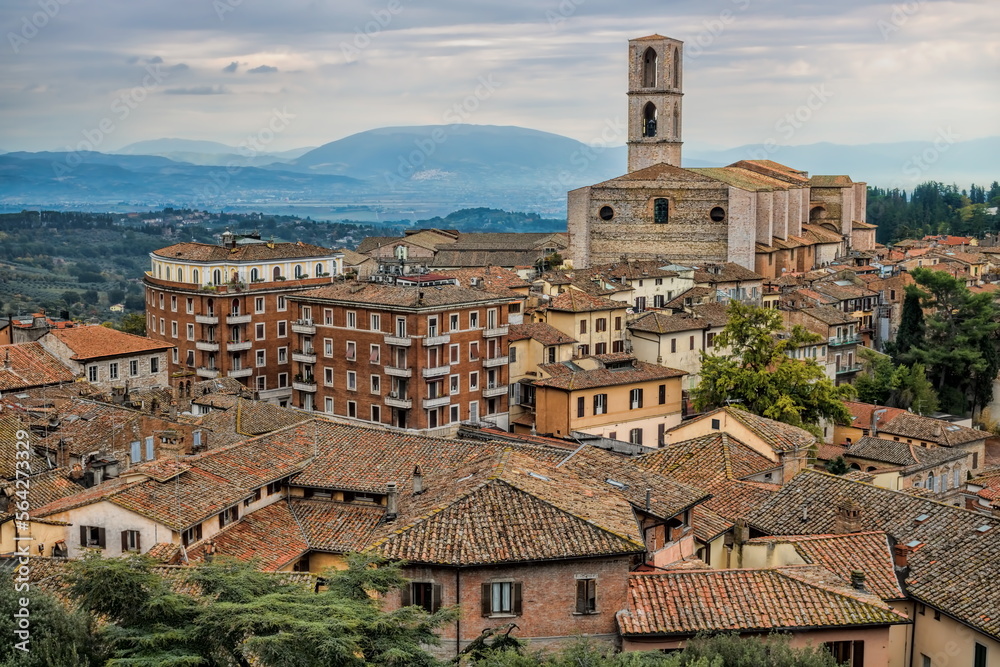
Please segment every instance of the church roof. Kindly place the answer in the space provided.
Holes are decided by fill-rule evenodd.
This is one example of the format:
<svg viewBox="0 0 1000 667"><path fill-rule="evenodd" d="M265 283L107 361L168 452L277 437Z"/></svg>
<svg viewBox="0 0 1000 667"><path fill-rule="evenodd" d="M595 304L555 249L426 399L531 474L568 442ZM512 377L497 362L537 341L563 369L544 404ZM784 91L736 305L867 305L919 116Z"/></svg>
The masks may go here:
<svg viewBox="0 0 1000 667"><path fill-rule="evenodd" d="M712 182L717 180L698 173L694 170L686 169L663 163L659 163L646 168L634 171L598 184L591 187L608 187L621 185L638 181L663 181Z"/></svg>

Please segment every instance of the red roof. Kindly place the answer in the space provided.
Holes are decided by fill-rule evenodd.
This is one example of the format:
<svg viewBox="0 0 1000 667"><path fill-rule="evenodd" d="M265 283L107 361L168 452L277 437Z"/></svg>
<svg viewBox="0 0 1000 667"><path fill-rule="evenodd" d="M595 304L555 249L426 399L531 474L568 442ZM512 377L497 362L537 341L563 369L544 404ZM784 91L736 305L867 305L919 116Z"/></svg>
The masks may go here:
<svg viewBox="0 0 1000 667"><path fill-rule="evenodd" d="M73 353L72 358L81 361L106 357L129 356L144 353L172 349L174 345L119 331L113 328L96 325L88 325L63 329L52 330L48 334L65 344Z"/></svg>

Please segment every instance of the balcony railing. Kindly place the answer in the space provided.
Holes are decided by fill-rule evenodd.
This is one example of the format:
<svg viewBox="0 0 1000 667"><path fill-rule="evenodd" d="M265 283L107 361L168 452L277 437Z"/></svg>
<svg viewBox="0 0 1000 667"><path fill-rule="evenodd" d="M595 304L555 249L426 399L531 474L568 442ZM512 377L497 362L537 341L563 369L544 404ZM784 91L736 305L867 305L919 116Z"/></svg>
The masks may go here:
<svg viewBox="0 0 1000 667"><path fill-rule="evenodd" d="M303 350L294 350L292 353L292 360L296 362L307 363L316 363L317 359L317 355L314 348Z"/></svg>
<svg viewBox="0 0 1000 667"><path fill-rule="evenodd" d="M233 369L228 372L227 376L234 378L239 378L248 377L253 374L253 370L252 366L247 368L237 369Z"/></svg>
<svg viewBox="0 0 1000 667"><path fill-rule="evenodd" d="M859 334L845 336L831 337L828 344L832 347L854 344L860 341L860 336Z"/></svg>
<svg viewBox="0 0 1000 667"><path fill-rule="evenodd" d="M860 371L864 367L860 364L854 364L852 365L841 365L836 368L836 374L842 374L855 373Z"/></svg>
<svg viewBox="0 0 1000 667"><path fill-rule="evenodd" d="M196 374L200 377L210 379L214 379L220 376L220 370L215 367L198 367L196 370Z"/></svg>
<svg viewBox="0 0 1000 667"><path fill-rule="evenodd" d="M494 367L501 366L505 365L509 363L509 357L505 355L496 357L484 359L483 364L486 367Z"/></svg>
<svg viewBox="0 0 1000 667"><path fill-rule="evenodd" d="M220 345L218 341L197 340L195 344L196 349L202 351L215 352L219 351Z"/></svg>
<svg viewBox="0 0 1000 667"><path fill-rule="evenodd" d="M390 366L385 366L384 370L387 375L398 377L403 377L407 378L412 377L412 372L413 372L411 368L398 367Z"/></svg>
<svg viewBox="0 0 1000 667"><path fill-rule="evenodd" d="M505 336L508 335L509 329L509 325L499 325L499 326L487 328L483 331L483 336L488 338L491 337Z"/></svg>
<svg viewBox="0 0 1000 667"><path fill-rule="evenodd" d="M431 398L425 398L422 400L422 404L425 409L429 409L441 407L449 405L451 401L451 397L446 395L441 397Z"/></svg>
<svg viewBox="0 0 1000 667"><path fill-rule="evenodd" d="M301 318L292 322L291 327L293 333L312 335L316 333L316 329L315 322L310 318Z"/></svg>
<svg viewBox="0 0 1000 667"><path fill-rule="evenodd" d="M384 398L384 401L387 406L403 409L408 409L412 408L412 399L408 398L399 398L391 393Z"/></svg>
<svg viewBox="0 0 1000 667"><path fill-rule="evenodd" d="M405 336L401 336L385 335L384 340L385 344L389 345L407 347L412 346L412 339Z"/></svg>
<svg viewBox="0 0 1000 667"><path fill-rule="evenodd" d="M213 314L206 314L202 315L195 315L195 322L200 324L213 325L217 325L219 322L219 317Z"/></svg>
<svg viewBox="0 0 1000 667"><path fill-rule="evenodd" d="M508 385L504 384L501 385L485 386L482 392L484 397L494 397L506 395L508 392Z"/></svg>
<svg viewBox="0 0 1000 667"><path fill-rule="evenodd" d="M423 339L423 345L427 347L448 344L450 341L450 334L442 334L438 335L428 336Z"/></svg>
<svg viewBox="0 0 1000 667"><path fill-rule="evenodd" d="M441 376L446 374L451 370L449 365L435 367L422 369L422 375L424 378L428 378Z"/></svg>
<svg viewBox="0 0 1000 667"><path fill-rule="evenodd" d="M227 324L232 325L243 324L247 324L251 322L252 317L250 314L230 313L226 318Z"/></svg>
<svg viewBox="0 0 1000 667"><path fill-rule="evenodd" d="M310 376L305 378L293 380L292 388L299 391L312 393L317 391L317 384L314 377Z"/></svg>
<svg viewBox="0 0 1000 667"><path fill-rule="evenodd" d="M228 352L236 352L250 350L252 346L252 341L229 341L226 346Z"/></svg>

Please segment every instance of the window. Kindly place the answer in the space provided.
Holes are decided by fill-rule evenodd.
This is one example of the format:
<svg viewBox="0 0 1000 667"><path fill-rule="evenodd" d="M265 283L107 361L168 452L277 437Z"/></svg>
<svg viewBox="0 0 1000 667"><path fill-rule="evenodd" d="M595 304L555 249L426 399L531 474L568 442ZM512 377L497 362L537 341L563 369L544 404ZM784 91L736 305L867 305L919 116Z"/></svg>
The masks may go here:
<svg viewBox="0 0 1000 667"><path fill-rule="evenodd" d="M170 308L171 306L171 311L176 312L177 310L177 296L175 295L171 295L170 302L171 300Z"/></svg>
<svg viewBox="0 0 1000 667"><path fill-rule="evenodd" d="M458 331L460 326L459 321L459 316L457 313L449 314L449 331L452 332Z"/></svg>
<svg viewBox="0 0 1000 667"><path fill-rule="evenodd" d="M257 350L255 353L255 361L257 367L262 367L266 365L266 354L265 350Z"/></svg>
<svg viewBox="0 0 1000 667"><path fill-rule="evenodd" d="M191 341L195 339L195 328L194 324L189 323L186 327L187 340Z"/></svg>
<svg viewBox="0 0 1000 667"><path fill-rule="evenodd" d="M507 615L520 615L522 611L522 587L520 582L507 582L482 583L482 616Z"/></svg>
<svg viewBox="0 0 1000 667"><path fill-rule="evenodd" d="M357 418L357 405L356 401L348 401L347 403L348 413L348 417L353 418Z"/></svg>
<svg viewBox="0 0 1000 667"><path fill-rule="evenodd" d="M325 338L324 341L323 353L325 357L333 357L333 338Z"/></svg>
<svg viewBox="0 0 1000 667"><path fill-rule="evenodd" d="M346 341L346 359L349 361L356 361L356 345L355 341Z"/></svg>
<svg viewBox="0 0 1000 667"><path fill-rule="evenodd" d="M80 525L80 545L83 547L102 548L106 548L106 530L102 527Z"/></svg>
<svg viewBox="0 0 1000 667"><path fill-rule="evenodd" d="M228 508L219 514L219 527L222 528L237 521L239 517L239 510L237 505L231 506L233 507Z"/></svg>
<svg viewBox="0 0 1000 667"><path fill-rule="evenodd" d="M380 382L380 375L370 375L370 392L373 394L380 394L381 387Z"/></svg>
<svg viewBox="0 0 1000 667"><path fill-rule="evenodd" d="M173 363L177 364L179 359L179 352L177 348L176 347L171 350L172 358Z"/></svg>
<svg viewBox="0 0 1000 667"><path fill-rule="evenodd" d="M676 353L676 339L671 339L670 344L670 350L671 354Z"/></svg>
<svg viewBox="0 0 1000 667"><path fill-rule="evenodd" d="M643 428L632 428L629 433L629 441L631 444L642 445Z"/></svg>
<svg viewBox="0 0 1000 667"><path fill-rule="evenodd" d="M174 338L178 338L178 323L175 321L171 321L171 336Z"/></svg>
<svg viewBox="0 0 1000 667"><path fill-rule="evenodd" d="M154 460L155 456L154 443L154 438L151 436L147 436L144 441L145 449L145 460L150 461Z"/></svg>
<svg viewBox="0 0 1000 667"><path fill-rule="evenodd" d="M667 199L663 198L658 198L654 200L654 223L659 224L667 224L669 217L669 203Z"/></svg>
<svg viewBox="0 0 1000 667"><path fill-rule="evenodd" d="M712 419L711 422L711 428L714 430L719 430L721 426L720 421L719 419Z"/></svg>
<svg viewBox="0 0 1000 667"><path fill-rule="evenodd" d="M111 362L108 367L109 371L109 380L115 380L119 378L119 368L117 362Z"/></svg>
<svg viewBox="0 0 1000 667"><path fill-rule="evenodd" d="M283 388L288 386L288 373L278 373L278 387Z"/></svg>
<svg viewBox="0 0 1000 667"><path fill-rule="evenodd" d="M334 382L334 372L333 368L326 367L328 368L324 368L324 386L333 386Z"/></svg>
<svg viewBox="0 0 1000 667"><path fill-rule="evenodd" d="M460 351L460 344L452 344L449 348L449 364L455 364L459 363Z"/></svg>
<svg viewBox="0 0 1000 667"><path fill-rule="evenodd" d="M196 449L201 447L203 443L203 436L202 431L198 430L192 432L192 447Z"/></svg>
<svg viewBox="0 0 1000 667"><path fill-rule="evenodd" d="M987 647L977 642L974 648L974 667L987 667Z"/></svg>
<svg viewBox="0 0 1000 667"><path fill-rule="evenodd" d="M352 329L357 328L357 319L355 311L346 311L346 327Z"/></svg>
<svg viewBox="0 0 1000 667"><path fill-rule="evenodd" d="M598 318L595 322L595 332L603 332L607 331L607 318Z"/></svg>
<svg viewBox="0 0 1000 667"><path fill-rule="evenodd" d="M607 394L596 394L593 398L593 411L594 415L607 414Z"/></svg>
<svg viewBox="0 0 1000 667"><path fill-rule="evenodd" d="M689 335L689 350L694 350L695 348L695 336L691 335L690 337Z"/></svg>
<svg viewBox="0 0 1000 667"><path fill-rule="evenodd" d="M666 384L661 384L658 388L658 403L663 406L666 402Z"/></svg>
<svg viewBox="0 0 1000 667"><path fill-rule="evenodd" d="M580 395L577 399L577 417L581 418L585 416L585 397Z"/></svg>
<svg viewBox="0 0 1000 667"><path fill-rule="evenodd" d="M195 356L193 350L188 350L186 356L186 366L193 367L195 363ZM215 368L214 359L214 355L209 357L208 366L210 368Z"/></svg>
<svg viewBox="0 0 1000 667"><path fill-rule="evenodd" d="M353 391L357 390L357 375L355 371L347 371L347 389Z"/></svg>
<svg viewBox="0 0 1000 667"><path fill-rule="evenodd" d="M265 323L255 323L255 336L256 340L261 340L265 338Z"/></svg>
<svg viewBox="0 0 1000 667"><path fill-rule="evenodd" d="M371 405L371 421L377 423L381 423L381 406L377 405Z"/></svg>
<svg viewBox="0 0 1000 667"><path fill-rule="evenodd" d="M664 295L660 294L653 295L653 308L663 308L665 304L665 299ZM656 280L661 280L660 278Z"/></svg>
<svg viewBox="0 0 1000 667"><path fill-rule="evenodd" d="M576 610L576 614L591 614L596 613L596 579L590 578L585 579L577 579Z"/></svg>
<svg viewBox="0 0 1000 667"><path fill-rule="evenodd" d="M287 321L282 320L277 322L277 337L287 337Z"/></svg>
<svg viewBox="0 0 1000 667"><path fill-rule="evenodd" d="M137 463L141 461L141 441L133 441L130 445L130 459L132 463Z"/></svg>
<svg viewBox="0 0 1000 667"><path fill-rule="evenodd" d="M378 365L380 364L380 346L377 344L371 344L370 347L369 360L371 364Z"/></svg>
<svg viewBox="0 0 1000 667"><path fill-rule="evenodd" d="M864 641L844 641L828 642L823 645L834 658L838 664L852 665L858 667L864 664Z"/></svg>
<svg viewBox="0 0 1000 667"><path fill-rule="evenodd" d="M257 488L250 496L244 499L243 503L244 507L249 507L253 503L259 501L262 497L263 488Z"/></svg>
<svg viewBox="0 0 1000 667"><path fill-rule="evenodd" d="M126 530L121 532L121 548L123 553L130 551L138 552L141 551L140 538L140 532L136 530Z"/></svg>
<svg viewBox="0 0 1000 667"><path fill-rule="evenodd" d="M469 316L469 326L474 329L479 327L479 311L470 311Z"/></svg>
<svg viewBox="0 0 1000 667"><path fill-rule="evenodd" d="M202 539L202 528L201 523L187 530L182 535L182 542L184 546L188 546Z"/></svg>
<svg viewBox="0 0 1000 667"><path fill-rule="evenodd" d="M710 348L714 347L714 342L716 335L715 333L708 333L706 339L706 347Z"/></svg>
<svg viewBox="0 0 1000 667"><path fill-rule="evenodd" d="M637 409L642 408L643 404L643 388L635 388L630 391L630 409Z"/></svg>
<svg viewBox="0 0 1000 667"><path fill-rule="evenodd" d="M159 373L159 358L154 356L155 357L150 357L149 363L150 369L150 373ZM174 351L176 354L176 347Z"/></svg>
<svg viewBox="0 0 1000 667"><path fill-rule="evenodd" d="M450 423L455 423L459 422L460 418L460 406L456 405L451 405L449 410L450 412Z"/></svg>
<svg viewBox="0 0 1000 667"><path fill-rule="evenodd" d="M474 371L469 373L469 391L477 391L479 388L478 380L479 382L479 373L476 371Z"/></svg>
<svg viewBox="0 0 1000 667"><path fill-rule="evenodd" d="M430 613L435 613L441 608L441 585L428 582L411 582L408 586L404 586L401 592L401 606L418 606Z"/></svg>
<svg viewBox="0 0 1000 667"><path fill-rule="evenodd" d="M134 377L138 375L139 373L138 360L129 360L129 372L130 376Z"/></svg>
<svg viewBox="0 0 1000 667"><path fill-rule="evenodd" d="M469 361L476 361L480 358L479 355L479 341L474 341L469 343Z"/></svg>
<svg viewBox="0 0 1000 667"><path fill-rule="evenodd" d="M663 423L659 423L657 426L657 443L659 447L665 445L665 437L666 425Z"/></svg>
<svg viewBox="0 0 1000 667"><path fill-rule="evenodd" d="M557 348L555 347L548 347L546 351L547 353L547 363L556 363L557 354L556 356Z"/></svg>
<svg viewBox="0 0 1000 667"><path fill-rule="evenodd" d="M334 410L334 399L331 397L325 397L324 402L324 412L333 414Z"/></svg>
<svg viewBox="0 0 1000 667"><path fill-rule="evenodd" d="M615 316L615 330L617 331L621 331L622 329L622 318L621 316L617 316L616 318Z"/></svg>
<svg viewBox="0 0 1000 667"><path fill-rule="evenodd" d="M266 491L267 495L272 495L280 493L282 490L282 480L278 480L267 484Z"/></svg>
<svg viewBox="0 0 1000 667"><path fill-rule="evenodd" d="M186 300L186 314L194 314L194 303L193 298L189 297Z"/></svg>
<svg viewBox="0 0 1000 667"><path fill-rule="evenodd" d="M602 355L607 353L607 345L604 341L599 343L595 344L595 355Z"/></svg>
<svg viewBox="0 0 1000 667"><path fill-rule="evenodd" d="M580 320L579 325L579 333L582 334L586 334L587 332L587 320Z"/></svg>
<svg viewBox="0 0 1000 667"><path fill-rule="evenodd" d="M278 296L276 302L277 300L277 311L283 311L287 310L287 301L285 296Z"/></svg>
<svg viewBox="0 0 1000 667"><path fill-rule="evenodd" d="M255 297L255 313L265 313L265 301L264 297Z"/></svg>
<svg viewBox="0 0 1000 667"><path fill-rule="evenodd" d="M165 335L165 322L164 318L160 318L159 321L159 331L160 335Z"/></svg>
<svg viewBox="0 0 1000 667"><path fill-rule="evenodd" d="M456 374L449 377L449 391L451 395L454 395L460 393L460 375Z"/></svg>
<svg viewBox="0 0 1000 667"><path fill-rule="evenodd" d="M923 654L921 654L921 663L922 667L932 667L932 665L931 658Z"/></svg>

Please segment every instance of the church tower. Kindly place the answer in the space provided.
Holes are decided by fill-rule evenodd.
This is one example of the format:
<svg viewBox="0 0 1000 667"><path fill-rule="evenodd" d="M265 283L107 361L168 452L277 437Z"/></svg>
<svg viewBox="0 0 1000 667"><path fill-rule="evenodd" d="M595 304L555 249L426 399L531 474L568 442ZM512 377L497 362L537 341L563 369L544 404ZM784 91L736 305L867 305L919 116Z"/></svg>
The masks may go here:
<svg viewBox="0 0 1000 667"><path fill-rule="evenodd" d="M677 167L681 167L681 145L682 52L683 42L655 34L629 41L628 128L628 169L629 173L654 165L664 163Z"/></svg>

